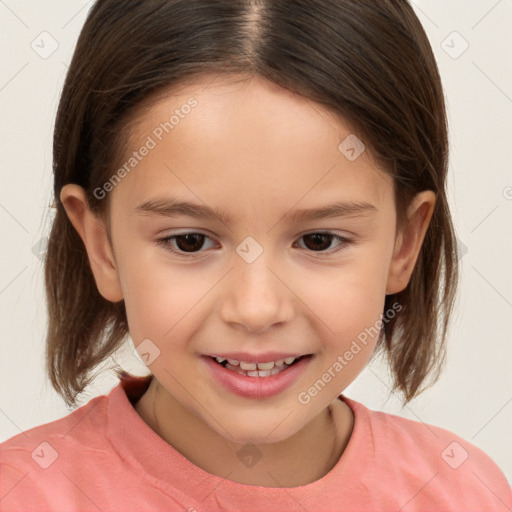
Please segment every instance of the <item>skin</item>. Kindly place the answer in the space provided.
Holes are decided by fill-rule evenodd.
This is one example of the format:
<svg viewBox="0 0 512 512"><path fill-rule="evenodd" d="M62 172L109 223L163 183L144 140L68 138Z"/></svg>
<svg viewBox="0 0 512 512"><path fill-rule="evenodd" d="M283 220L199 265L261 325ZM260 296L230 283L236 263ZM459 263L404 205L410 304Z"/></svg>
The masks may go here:
<svg viewBox="0 0 512 512"><path fill-rule="evenodd" d="M149 110L140 113L129 144L136 151L158 125L193 96L199 103L110 193L109 227L89 210L82 188L73 184L64 186L60 196L68 215L85 244L98 289L108 301L125 301L130 332L135 346L148 338L161 352L149 366L154 377L148 390L134 406L138 414L156 433L201 469L236 482L271 487L295 487L319 480L337 463L349 441L353 425L353 413L337 396L359 375L370 357L378 338L370 338L349 363L306 405L298 400L346 350L362 331L376 324L384 310L385 295L403 290L407 286L433 212L435 193L425 190L415 197L407 212L408 222L403 231L397 231L392 179L376 167L367 149L352 163L338 150L339 143L352 133L349 127L325 108L256 77L226 81L217 76L168 92ZM268 350L314 355L300 379L279 395L261 400L239 397L220 386L205 369L201 355L234 351L262 352ZM173 217L142 215L134 210L140 203L156 197L173 197L213 207L233 217L233 224L184 216ZM295 223L288 214L296 210L323 206L332 201L367 201L377 208L373 213ZM180 232L207 234L191 257L173 254L156 240ZM258 258L250 264L237 254L236 247L249 235L264 249ZM246 467L236 453L251 442L262 456L253 467ZM352 241L342 247L334 237L316 244L304 235L326 230ZM176 251L189 245L175 240L169 243Z"/></svg>

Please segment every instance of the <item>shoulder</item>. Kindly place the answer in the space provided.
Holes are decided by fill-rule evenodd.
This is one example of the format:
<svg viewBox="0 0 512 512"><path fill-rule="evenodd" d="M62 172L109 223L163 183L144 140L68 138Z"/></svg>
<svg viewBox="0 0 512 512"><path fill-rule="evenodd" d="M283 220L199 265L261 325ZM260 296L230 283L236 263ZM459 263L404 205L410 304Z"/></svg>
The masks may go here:
<svg viewBox="0 0 512 512"><path fill-rule="evenodd" d="M0 443L0 448L2 455L2 462L19 463L25 460L20 454L28 454L37 458L41 448L45 451L45 446L51 449L52 442L57 446L70 446L77 443L83 444L84 442L93 446L96 441L102 437L101 429L104 424L106 413L107 397L103 395L94 398L84 405L61 418L32 428L22 432Z"/></svg>
<svg viewBox="0 0 512 512"><path fill-rule="evenodd" d="M510 510L512 506L512 491L503 473L493 460L481 449L452 432L443 428L426 423L405 418L393 414L370 410L360 403L343 397L354 413L356 423L360 422L360 431L371 445L373 460L370 471L375 473L384 472L395 482L413 483L412 489L416 488L426 496L433 495L443 504L453 503L454 499L468 510Z"/></svg>
<svg viewBox="0 0 512 512"><path fill-rule="evenodd" d="M47 483L51 489L51 482L59 471L65 472L88 451L104 452L106 443L106 396L99 396L60 419L31 428L0 443L0 471L2 494L2 506L8 506L17 495L19 500L23 494L23 504L36 503L40 499L44 499L44 488Z"/></svg>

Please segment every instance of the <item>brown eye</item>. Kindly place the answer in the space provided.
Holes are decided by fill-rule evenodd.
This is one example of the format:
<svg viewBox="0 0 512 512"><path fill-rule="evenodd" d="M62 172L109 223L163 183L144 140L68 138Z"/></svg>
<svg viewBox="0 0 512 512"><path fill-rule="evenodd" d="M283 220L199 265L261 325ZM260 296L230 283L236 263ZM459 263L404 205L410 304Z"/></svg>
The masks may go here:
<svg viewBox="0 0 512 512"><path fill-rule="evenodd" d="M332 241L332 235L316 233L310 235L306 235L303 237L306 243L305 244L308 249L316 251L323 251L329 248Z"/></svg>
<svg viewBox="0 0 512 512"><path fill-rule="evenodd" d="M352 242L351 241L336 234L332 233L317 232L304 235L300 238L304 241L305 248L311 251L316 252L329 254L334 253L342 249ZM330 250L329 248L334 240L339 242L335 248Z"/></svg>
<svg viewBox="0 0 512 512"><path fill-rule="evenodd" d="M179 250L186 252L194 252L198 250L203 246L205 235L199 234L186 234L173 237L176 241L176 244Z"/></svg>
<svg viewBox="0 0 512 512"><path fill-rule="evenodd" d="M203 250L205 241L211 238L201 233L182 233L184 234L173 235L157 240L158 244L163 246L169 252L187 257L188 256L193 256L197 253L206 252Z"/></svg>

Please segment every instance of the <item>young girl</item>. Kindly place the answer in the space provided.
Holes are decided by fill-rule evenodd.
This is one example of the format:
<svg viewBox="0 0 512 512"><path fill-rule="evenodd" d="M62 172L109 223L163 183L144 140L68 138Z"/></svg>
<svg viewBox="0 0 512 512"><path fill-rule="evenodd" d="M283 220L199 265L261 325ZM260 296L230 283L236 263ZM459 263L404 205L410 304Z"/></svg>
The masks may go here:
<svg viewBox="0 0 512 512"><path fill-rule="evenodd" d="M12 437L1 445L2 507L3 511L371 511L470 511L511 510L511 490L502 472L484 452L445 429L371 410L341 394L378 352L386 355L396 382L407 403L439 375L457 281L457 249L445 189L448 156L447 131L442 85L427 37L407 0L97 0L83 27L63 90L56 121L54 144L54 188L56 213L45 262L48 306L47 371L52 384L70 406L90 382L92 372L130 338L151 374L142 378L119 372L120 382L107 396L99 396L63 418Z"/></svg>

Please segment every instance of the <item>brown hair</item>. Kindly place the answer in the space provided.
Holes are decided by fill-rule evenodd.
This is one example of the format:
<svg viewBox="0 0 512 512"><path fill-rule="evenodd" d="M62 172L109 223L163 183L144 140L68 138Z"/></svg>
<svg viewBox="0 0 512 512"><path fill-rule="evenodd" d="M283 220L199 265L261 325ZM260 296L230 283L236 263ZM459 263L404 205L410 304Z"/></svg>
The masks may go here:
<svg viewBox="0 0 512 512"><path fill-rule="evenodd" d="M398 227L402 226L407 205L416 193L431 189L437 196L434 213L409 284L403 292L386 296L385 312L397 302L403 307L384 323L376 352L385 351L394 377L394 390L401 390L407 402L419 393L428 376L437 381L445 355L444 346L458 282L457 246L445 190L448 159L447 123L442 85L435 59L425 32L407 0L169 0L98 0L91 10L81 31L60 98L54 133L54 192L56 212L44 264L49 321L47 334L46 370L53 386L69 405L76 405L76 396L91 382L90 373L124 343L128 330L124 301L112 304L98 293L83 242L69 220L59 198L62 186L71 182L84 187L91 209L105 216L109 199L98 200L92 192L106 182L121 160L139 107L153 102L156 94L208 74L255 74L321 104L350 124L380 167L394 177Z"/></svg>

